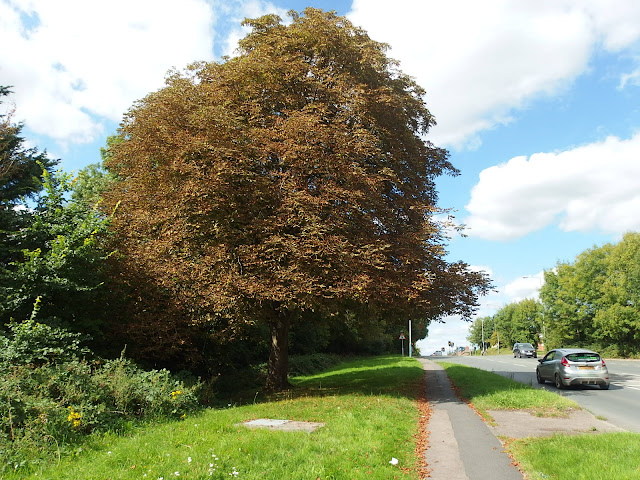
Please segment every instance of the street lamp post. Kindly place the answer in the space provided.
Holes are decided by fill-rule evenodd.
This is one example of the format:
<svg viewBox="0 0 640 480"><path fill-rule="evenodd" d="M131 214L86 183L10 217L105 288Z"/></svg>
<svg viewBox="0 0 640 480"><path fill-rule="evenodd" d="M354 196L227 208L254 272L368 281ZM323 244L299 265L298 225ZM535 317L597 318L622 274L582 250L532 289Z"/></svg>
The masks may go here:
<svg viewBox="0 0 640 480"><path fill-rule="evenodd" d="M484 327L484 317L481 317L482 331L482 345L481 354L484 355L485 353L485 346Z"/></svg>

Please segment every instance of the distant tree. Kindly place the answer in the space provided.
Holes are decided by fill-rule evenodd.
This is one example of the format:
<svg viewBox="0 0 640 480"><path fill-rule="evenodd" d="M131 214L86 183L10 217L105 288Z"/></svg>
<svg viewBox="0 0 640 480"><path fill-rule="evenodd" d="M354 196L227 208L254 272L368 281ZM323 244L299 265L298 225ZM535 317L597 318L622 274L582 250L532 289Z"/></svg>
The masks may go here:
<svg viewBox="0 0 640 480"><path fill-rule="evenodd" d="M596 323L594 322L597 311L602 308L602 297L601 286L607 281L607 270L606 259L612 247L610 244L602 247L587 250L579 255L574 263L563 262L558 264L554 269L545 272L545 283L541 289L540 296L544 305L547 342L550 348L576 346L582 347L592 345L596 337Z"/></svg>
<svg viewBox="0 0 640 480"><path fill-rule="evenodd" d="M483 348L483 341L485 350L490 344L489 340L495 329L495 322L493 316L485 316L476 319L470 327L467 339L471 343L479 346L481 351Z"/></svg>
<svg viewBox="0 0 640 480"><path fill-rule="evenodd" d="M640 233L627 233L620 242L609 249L605 260L606 270L606 275L602 282L598 284L600 295L599 307L595 315L594 321L597 341L605 347L616 349L612 353L627 355L640 353Z"/></svg>
<svg viewBox="0 0 640 480"><path fill-rule="evenodd" d="M540 339L541 325L541 315L542 305L534 299L525 299L518 302L514 302L504 306L493 316L496 323L496 327L500 334L500 340L502 344L510 346L516 343L530 343L536 347Z"/></svg>
<svg viewBox="0 0 640 480"><path fill-rule="evenodd" d="M244 22L254 29L240 43L238 56L219 63L199 63L167 77L167 86L137 102L124 118L119 142L110 147L107 167L118 179L109 193L108 208L121 201L113 225L129 272L142 272L156 287L156 296L136 296L137 312L144 312L159 296L170 303L150 319L157 331L210 324L230 334L248 323L268 325L271 333L267 389L280 390L287 386L288 342L291 324L304 321L307 312L322 311L328 318L354 305L378 319L385 315L400 327L409 317L433 321L451 313L469 317L490 282L485 274L471 271L466 264L446 262L444 226L434 219L439 212L434 181L439 175L458 173L448 160L448 153L423 139L435 121L424 104L424 91L386 56L386 46L374 41L344 18L309 7L302 15L291 11L292 23L284 26L274 14ZM130 331L144 332L145 325L135 322Z"/></svg>
<svg viewBox="0 0 640 480"><path fill-rule="evenodd" d="M513 343L518 342L530 342L533 346L537 346L541 339L541 335L543 331L542 324L542 313L543 307L540 301L528 298L520 301L516 303L516 308L514 313L513 322L514 327L512 339Z"/></svg>

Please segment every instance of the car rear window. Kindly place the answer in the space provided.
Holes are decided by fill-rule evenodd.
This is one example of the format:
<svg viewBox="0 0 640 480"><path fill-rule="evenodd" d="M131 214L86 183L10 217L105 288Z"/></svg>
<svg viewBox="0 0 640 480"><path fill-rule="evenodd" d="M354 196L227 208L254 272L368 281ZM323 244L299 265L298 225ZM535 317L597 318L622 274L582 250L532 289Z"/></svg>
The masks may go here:
<svg viewBox="0 0 640 480"><path fill-rule="evenodd" d="M600 356L596 353L590 353L585 352L581 353L574 353L566 355L567 360L574 362L596 362L600 361Z"/></svg>

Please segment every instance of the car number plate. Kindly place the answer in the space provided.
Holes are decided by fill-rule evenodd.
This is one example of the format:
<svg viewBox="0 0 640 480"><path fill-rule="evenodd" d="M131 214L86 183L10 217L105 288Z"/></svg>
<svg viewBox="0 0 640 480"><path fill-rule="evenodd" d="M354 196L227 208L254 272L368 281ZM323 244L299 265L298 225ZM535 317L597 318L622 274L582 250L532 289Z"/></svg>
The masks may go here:
<svg viewBox="0 0 640 480"><path fill-rule="evenodd" d="M595 368L592 366L579 366L578 368L581 370L592 370Z"/></svg>

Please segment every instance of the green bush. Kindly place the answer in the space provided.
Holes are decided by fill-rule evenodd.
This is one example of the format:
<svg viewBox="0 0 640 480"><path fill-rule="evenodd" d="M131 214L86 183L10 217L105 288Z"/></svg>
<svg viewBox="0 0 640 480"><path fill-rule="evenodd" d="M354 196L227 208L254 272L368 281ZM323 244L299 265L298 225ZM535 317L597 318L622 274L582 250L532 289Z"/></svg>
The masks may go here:
<svg viewBox="0 0 640 480"><path fill-rule="evenodd" d="M315 353L317 354L303 355L297 355L289 357L289 376L293 377L298 376L309 375L326 370L334 366L343 361L344 357L333 354L327 354Z"/></svg>
<svg viewBox="0 0 640 480"><path fill-rule="evenodd" d="M0 358L0 473L10 469L21 468L25 463L45 461L87 440L88 435L95 432L120 431L132 421L183 417L198 408L198 397L203 385L195 379L173 375L167 370L145 371L126 358L111 360L91 360L79 355L91 354L80 346L79 337L63 330L36 323L32 319L22 324L12 325L10 336L0 336L0 344L3 348Z"/></svg>
<svg viewBox="0 0 640 480"><path fill-rule="evenodd" d="M70 360L79 356L90 354L89 350L81 345L82 342L88 340L87 336L51 326L47 324L35 322L35 318L39 310L41 301L39 296L34 305L31 318L21 323L13 322L9 324L9 336L0 336L0 365L14 365L41 364L51 362L57 362Z"/></svg>

